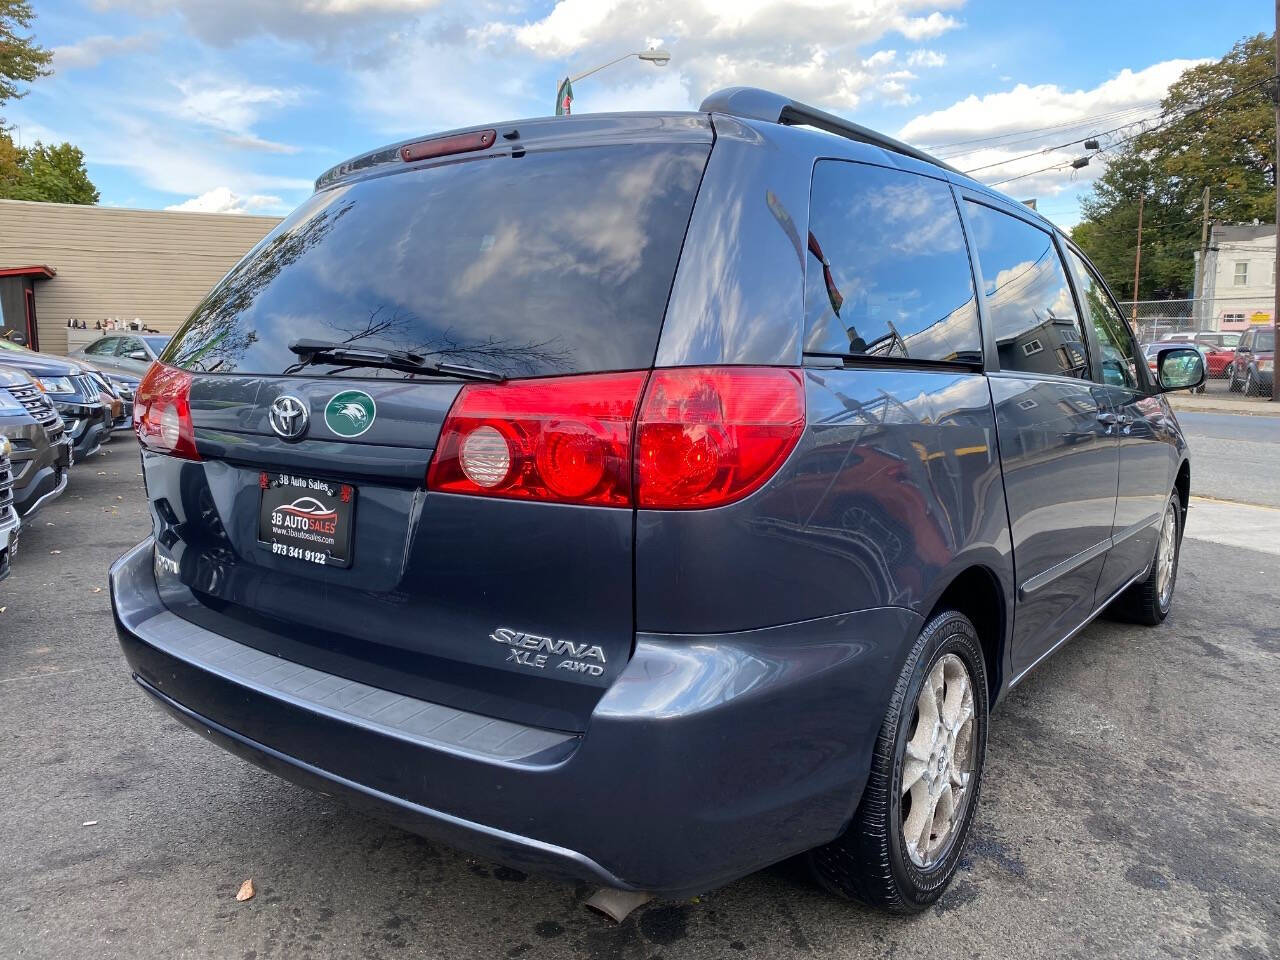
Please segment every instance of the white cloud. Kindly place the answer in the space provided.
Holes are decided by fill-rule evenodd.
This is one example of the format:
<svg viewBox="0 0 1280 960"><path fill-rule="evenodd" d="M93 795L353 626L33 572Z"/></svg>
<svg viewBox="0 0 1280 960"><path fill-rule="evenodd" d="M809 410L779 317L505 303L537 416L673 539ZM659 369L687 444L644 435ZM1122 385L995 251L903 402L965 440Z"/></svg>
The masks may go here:
<svg viewBox="0 0 1280 960"><path fill-rule="evenodd" d="M108 59L127 54L153 49L158 43L158 36L152 32L119 37L106 35L91 36L72 44L57 46L53 48L55 70L61 71L91 68Z"/></svg>
<svg viewBox="0 0 1280 960"><path fill-rule="evenodd" d="M247 133L265 108L277 108L294 104L300 99L299 90L223 81L216 78L198 77L181 79L177 84L182 96L176 105L177 112L184 117L223 131L234 133Z"/></svg>
<svg viewBox="0 0 1280 960"><path fill-rule="evenodd" d="M626 36L662 38L674 57L669 68L680 75L687 91L686 100L695 103L712 90L734 84L769 86L836 109L852 107L878 90L895 103L910 95L901 76L881 84L881 74L894 63L896 53L890 48L863 55L862 51L897 33L917 41L960 27L959 21L938 9L961 6L962 0L793 0L560 0L544 17L524 23L515 18L493 20L468 32L474 43L492 48L505 57L525 50L540 59L587 66L617 54L626 43L619 28L626 24ZM618 82L615 72L594 82L606 85Z"/></svg>
<svg viewBox="0 0 1280 960"><path fill-rule="evenodd" d="M165 210L195 212L242 214L268 212L277 212L285 206L280 197L269 195L253 195L245 197L235 193L229 187L219 186L180 203L167 206Z"/></svg>
<svg viewBox="0 0 1280 960"><path fill-rule="evenodd" d="M919 67L934 68L943 66L946 62L946 56L939 52L928 49L919 49L911 52L907 59L907 64L912 67Z"/></svg>
<svg viewBox="0 0 1280 960"><path fill-rule="evenodd" d="M1183 71L1204 61L1190 60L1169 60L1136 72L1126 69L1093 89L1064 90L1055 84L1017 85L1011 90L981 96L971 95L945 109L916 117L903 127L901 136L914 142L939 143L986 134L1011 133L1118 111L1122 109L1147 105L1154 107L1164 95L1170 85Z"/></svg>
<svg viewBox="0 0 1280 960"><path fill-rule="evenodd" d="M1087 154L1082 143L1070 143L1118 127L1123 129L1101 137L1103 145L1129 135L1139 128L1125 125L1158 113L1160 100L1183 71L1203 61L1171 59L1137 71L1126 69L1091 89L1065 90L1055 84L1017 85L1009 90L983 95L971 95L944 109L913 118L898 134L908 142L930 144L935 152L955 166L1020 197L1050 197L1078 188L1105 171L1105 155L1092 157L1088 166L1076 171L1070 168L1071 161ZM1018 177L1006 186L999 182Z"/></svg>
<svg viewBox="0 0 1280 960"><path fill-rule="evenodd" d="M217 0L91 0L91 6L98 11L121 10L144 16L162 16L176 12L182 16L197 37L215 46L226 46L252 36L266 34L288 41L299 41L327 48L368 39L374 36L389 23L406 20L439 4L443 0Z"/></svg>
<svg viewBox="0 0 1280 960"><path fill-rule="evenodd" d="M935 38L960 26L960 21L936 11L923 18L912 18L898 17L894 25L896 30L911 40L917 41Z"/></svg>
<svg viewBox="0 0 1280 960"><path fill-rule="evenodd" d="M283 154L294 154L300 152L301 148L297 146L273 141L259 137L251 133L235 134L228 133L221 136L222 142L234 147L268 153Z"/></svg>

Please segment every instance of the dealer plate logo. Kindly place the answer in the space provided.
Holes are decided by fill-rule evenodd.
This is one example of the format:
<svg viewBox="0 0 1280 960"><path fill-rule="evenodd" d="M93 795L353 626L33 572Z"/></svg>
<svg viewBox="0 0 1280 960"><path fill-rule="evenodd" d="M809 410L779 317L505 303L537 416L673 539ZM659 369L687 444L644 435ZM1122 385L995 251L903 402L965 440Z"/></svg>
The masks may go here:
<svg viewBox="0 0 1280 960"><path fill-rule="evenodd" d="M347 390L337 394L327 402L324 412L325 425L334 433L345 438L355 438L365 433L372 425L376 416L376 407L372 398L367 393L357 390Z"/></svg>

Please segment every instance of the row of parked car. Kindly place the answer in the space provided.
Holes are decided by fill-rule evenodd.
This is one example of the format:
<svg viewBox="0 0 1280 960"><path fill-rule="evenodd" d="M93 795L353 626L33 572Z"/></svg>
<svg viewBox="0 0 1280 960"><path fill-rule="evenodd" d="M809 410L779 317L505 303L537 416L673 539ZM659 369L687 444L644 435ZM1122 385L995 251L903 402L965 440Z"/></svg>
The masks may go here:
<svg viewBox="0 0 1280 960"><path fill-rule="evenodd" d="M1273 327L1266 325L1252 328L1243 332L1206 331L1167 333L1157 342L1145 344L1143 349L1150 369L1154 372L1159 351L1173 344L1186 343L1193 345L1202 352L1208 379L1223 379L1228 381L1230 391L1244 394L1251 397L1271 395L1273 387L1275 335ZM1203 384L1196 392L1204 392Z"/></svg>
<svg viewBox="0 0 1280 960"><path fill-rule="evenodd" d="M9 574L16 552L21 529L41 508L61 495L68 485L73 465L92 456L114 431L126 428L131 424L134 393L149 363L163 347L166 337L146 334L104 336L69 358L35 352L19 342L0 340L0 580Z"/></svg>

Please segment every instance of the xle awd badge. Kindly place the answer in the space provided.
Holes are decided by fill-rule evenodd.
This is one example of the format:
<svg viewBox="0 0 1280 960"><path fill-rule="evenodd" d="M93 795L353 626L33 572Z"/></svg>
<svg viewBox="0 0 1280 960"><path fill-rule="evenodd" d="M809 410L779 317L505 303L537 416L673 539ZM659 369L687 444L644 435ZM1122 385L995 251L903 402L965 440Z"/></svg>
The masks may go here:
<svg viewBox="0 0 1280 960"><path fill-rule="evenodd" d="M376 416L376 406L371 396L360 390L345 390L333 396L326 405L324 413L325 424L333 433L345 438L355 438L366 432L372 425Z"/></svg>
<svg viewBox="0 0 1280 960"><path fill-rule="evenodd" d="M490 636L491 640L509 646L507 661L538 669L545 669L550 656L564 658L554 665L554 669L598 677L602 675L606 658L601 646L554 639L499 626Z"/></svg>

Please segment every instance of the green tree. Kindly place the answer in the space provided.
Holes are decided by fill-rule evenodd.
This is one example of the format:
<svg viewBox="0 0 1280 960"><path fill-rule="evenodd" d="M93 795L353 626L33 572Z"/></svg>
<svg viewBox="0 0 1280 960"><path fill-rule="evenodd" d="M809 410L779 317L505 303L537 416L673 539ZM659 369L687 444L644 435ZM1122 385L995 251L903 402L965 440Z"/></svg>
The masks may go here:
<svg viewBox="0 0 1280 960"><path fill-rule="evenodd" d="M98 201L99 193L88 177L83 152L69 143L46 146L38 141L30 148L17 147L0 123L0 199L13 199L82 204L92 204ZM0 0L0 105L26 95L19 85L50 74L51 51L41 48L27 31L35 18L28 0Z"/></svg>
<svg viewBox="0 0 1280 960"><path fill-rule="evenodd" d="M1274 214L1275 181L1273 84L1276 68L1272 36L1257 35L1240 40L1221 60L1188 69L1170 88L1161 105L1161 117L1147 130L1108 154L1108 168L1082 203L1083 221L1072 231L1073 238L1089 254L1120 298L1132 298L1139 197L1143 198L1142 274L1137 299L1147 299L1163 295L1190 296L1194 277L1194 253L1199 247L1203 188L1210 187L1210 218L1223 222L1269 221Z"/></svg>
<svg viewBox="0 0 1280 960"><path fill-rule="evenodd" d="M3 181L3 168L0 166L0 196L11 199L80 204L95 204L99 198L99 192L90 180L84 165L83 151L68 143L48 147L38 141L31 148L18 148L18 178L9 186ZM0 157L4 150L0 146Z"/></svg>
<svg viewBox="0 0 1280 960"><path fill-rule="evenodd" d="M0 0L0 105L9 100L18 99L26 94L19 88L18 83L28 83L51 72L49 65L52 58L52 52L37 45L32 35L21 32L30 28L34 15L28 0Z"/></svg>

